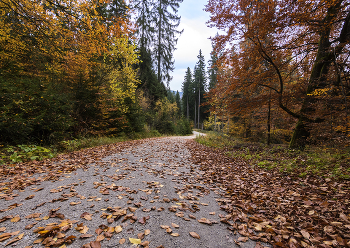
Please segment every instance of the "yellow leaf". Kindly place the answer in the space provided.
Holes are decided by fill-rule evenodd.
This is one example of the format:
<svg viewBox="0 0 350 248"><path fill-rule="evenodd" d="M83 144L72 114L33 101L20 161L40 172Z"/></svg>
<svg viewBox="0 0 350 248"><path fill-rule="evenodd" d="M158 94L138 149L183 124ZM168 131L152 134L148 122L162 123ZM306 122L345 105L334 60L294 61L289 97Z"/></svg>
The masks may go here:
<svg viewBox="0 0 350 248"><path fill-rule="evenodd" d="M20 219L19 215L15 216L15 217L11 219L11 222L18 222Z"/></svg>
<svg viewBox="0 0 350 248"><path fill-rule="evenodd" d="M141 244L141 239L139 239L129 238L130 243L137 245L137 244Z"/></svg>
<svg viewBox="0 0 350 248"><path fill-rule="evenodd" d="M122 230L123 230L121 226L120 225L115 227L115 232L118 233L122 232Z"/></svg>

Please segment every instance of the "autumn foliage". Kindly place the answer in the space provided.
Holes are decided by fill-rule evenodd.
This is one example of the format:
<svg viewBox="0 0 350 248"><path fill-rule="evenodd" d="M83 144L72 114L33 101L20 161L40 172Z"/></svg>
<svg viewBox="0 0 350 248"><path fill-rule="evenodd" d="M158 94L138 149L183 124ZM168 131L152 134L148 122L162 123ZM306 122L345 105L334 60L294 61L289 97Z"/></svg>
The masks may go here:
<svg viewBox="0 0 350 248"><path fill-rule="evenodd" d="M350 28L349 2L341 0L301 1L288 0L284 1L271 0L267 1L251 1L241 0L237 1L215 0L210 0L205 10L212 14L208 25L223 30L220 34L213 38L217 54L220 55L217 63L218 69L218 82L209 94L212 110L216 113L224 112L227 118L235 118L248 127L257 115L265 116L260 125L266 126L268 113L273 109L271 114L283 118L275 118L280 122L274 123L276 130L284 125L287 130L291 126L295 127L291 140L290 146L294 148L303 148L306 144L312 142L335 141L348 142L349 124L348 102L350 89L349 72L349 56Z"/></svg>
<svg viewBox="0 0 350 248"><path fill-rule="evenodd" d="M6 0L0 2L0 51L1 55L0 66L0 81L1 87L0 110L0 138L2 142L11 143L40 142L51 142L79 133L110 133L132 127L126 115L135 102L135 93L137 82L136 73L133 67L138 61L130 34L133 27L127 15L127 10L119 16L109 11L114 2L107 0L92 1L88 0L79 1L73 0L38 1L16 0Z"/></svg>

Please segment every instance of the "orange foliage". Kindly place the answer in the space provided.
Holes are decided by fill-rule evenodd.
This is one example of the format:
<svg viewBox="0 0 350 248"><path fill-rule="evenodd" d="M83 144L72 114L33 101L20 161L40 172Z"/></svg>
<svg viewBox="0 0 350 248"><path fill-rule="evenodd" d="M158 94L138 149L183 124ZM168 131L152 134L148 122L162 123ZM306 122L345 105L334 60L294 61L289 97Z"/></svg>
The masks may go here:
<svg viewBox="0 0 350 248"><path fill-rule="evenodd" d="M208 25L223 30L221 34L213 38L217 54L222 54L217 63L219 69L217 86L208 94L213 110L221 109L234 115L252 112L266 105L269 100L274 104L294 118L312 123L327 119L331 111L337 110L347 123L345 110L347 102L345 94L350 90L348 70L350 44L350 2L341 0L301 1L288 0L282 1L278 0L256 1L240 0L236 1L224 0L210 0L205 10L211 13L211 18ZM313 92L323 88L332 89L322 92L328 92L326 101L320 101ZM331 108L325 107L334 104L338 107Z"/></svg>

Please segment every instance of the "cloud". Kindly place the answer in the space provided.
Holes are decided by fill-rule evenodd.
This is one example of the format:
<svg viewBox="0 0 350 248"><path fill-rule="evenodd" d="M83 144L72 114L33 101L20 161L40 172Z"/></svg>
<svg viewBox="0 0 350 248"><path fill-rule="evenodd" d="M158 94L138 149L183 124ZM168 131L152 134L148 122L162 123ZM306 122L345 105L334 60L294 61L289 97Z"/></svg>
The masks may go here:
<svg viewBox="0 0 350 248"><path fill-rule="evenodd" d="M177 46L177 50L174 51L175 69L172 73L173 79L170 83L170 88L175 91L178 90L180 91L187 67L190 67L192 71L198 59L197 58L200 48L207 63L210 58L210 53L212 49L211 42L209 38L217 33L216 29L208 28L205 23L209 20L209 14L203 10L206 3L204 0L201 4L194 1L188 1L186 5L180 6L179 15L181 15L181 21L178 29L184 31L178 40ZM185 4L186 0L182 3Z"/></svg>

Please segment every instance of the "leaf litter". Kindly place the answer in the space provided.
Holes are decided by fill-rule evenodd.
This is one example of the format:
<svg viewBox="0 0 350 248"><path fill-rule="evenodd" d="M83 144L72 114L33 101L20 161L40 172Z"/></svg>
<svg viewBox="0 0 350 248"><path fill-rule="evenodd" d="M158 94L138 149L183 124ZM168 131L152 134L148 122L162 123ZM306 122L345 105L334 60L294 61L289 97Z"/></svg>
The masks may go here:
<svg viewBox="0 0 350 248"><path fill-rule="evenodd" d="M44 188L32 187L44 181L56 181L63 177L70 178L69 174L80 168L87 170L91 163L95 163L95 176L101 179L94 182L95 195L80 195L77 186L84 186L84 180L74 183L50 189L51 194L61 194L58 198L38 204L33 210L40 209L43 205L72 200L70 206L78 208L88 202L100 202L105 204L105 208L97 210L95 204L90 205L91 211L82 212L75 220L66 218L67 213L60 213L59 208L51 209L47 214L35 212L24 217L8 215L0 218L0 222L11 220L14 224L33 219L38 221L33 223L25 223L29 230L44 220L58 219L60 223L49 223L44 227L37 227L32 231L39 236L32 244L40 243L48 247L67 246L79 239L88 241L81 247L103 247L103 243L116 239L117 244L123 244L128 240L132 244L148 247L152 243L146 238L154 232L147 229L140 233L134 233L133 225L149 227L148 223L154 212L167 212L186 222L191 221L210 226L217 224L216 218L235 234L242 235L233 241L237 244L246 242L250 239L256 241L270 243L277 247L309 247L314 246L327 247L349 245L349 201L344 200L340 203L333 198L342 196L349 199L349 188L347 184L329 181L317 183L314 179L285 179L281 175L255 169L248 165L224 156L219 152L199 145L193 141L188 141L187 146L192 154L193 161L202 171L195 178L190 176L194 169L189 165L191 170L188 175L178 172L176 167L163 164L152 165L148 160L152 155L146 154L134 164L122 158L111 162L102 162L102 158L141 144L141 140L113 146L106 146L74 152L52 160L24 164L19 171L8 169L0 171L10 176L8 181L0 180L0 200L12 200L19 196L13 190L22 190L31 185L33 192L43 192ZM160 192L166 184L158 181L144 181L144 188L133 189L117 183L121 180L130 179L130 173L135 172L143 165L143 173L165 179L167 175L173 176L173 182L180 182L175 189L178 197L160 196ZM213 191L221 196L216 201L227 214L210 211L208 216L198 215L201 208L207 208L209 204L199 199ZM170 222L162 226L166 234L175 238L186 236L181 225ZM22 238L18 231L0 234L0 242L13 238L13 245ZM113 198L124 201L126 205L116 206L108 206L108 202ZM105 223L97 228L88 227L89 223L98 218ZM199 234L191 230L187 232L194 240L202 240ZM0 211L4 212L18 208L22 205L15 203ZM114 174L102 174L109 168L119 166ZM35 168L46 175L35 178ZM35 199L35 195L30 195L26 200ZM255 247L264 247L257 242ZM136 198L137 193L145 194ZM115 183L106 183L110 179ZM176 227L177 233L171 229Z"/></svg>
<svg viewBox="0 0 350 248"><path fill-rule="evenodd" d="M304 178L288 175L284 175L278 171L266 171L248 164L242 161L224 155L224 151L203 146L193 141L188 141L187 145L192 155L193 162L197 164L203 172L203 182L220 188L215 193L222 195L217 201L221 208L227 212L226 216L220 215L220 221L226 224L232 232L242 234L235 243L245 242L249 239L270 243L277 247L350 247L350 181L335 181L329 178L308 177ZM206 222L203 218L201 221Z"/></svg>

